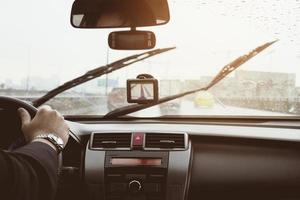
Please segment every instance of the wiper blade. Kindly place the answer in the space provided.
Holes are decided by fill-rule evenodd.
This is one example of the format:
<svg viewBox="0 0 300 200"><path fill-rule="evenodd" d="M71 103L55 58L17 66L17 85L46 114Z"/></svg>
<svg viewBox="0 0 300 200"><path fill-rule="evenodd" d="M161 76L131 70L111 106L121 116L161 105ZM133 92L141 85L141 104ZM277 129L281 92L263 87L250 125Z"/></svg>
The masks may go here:
<svg viewBox="0 0 300 200"><path fill-rule="evenodd" d="M35 107L37 107L43 104L51 99L57 95L69 89L99 77L103 75L107 74L125 67L137 62L141 61L156 55L175 49L177 47L172 47L168 48L165 48L157 49L149 51L139 54L137 54L130 56L124 58L111 63L94 69L89 71L83 75L80 76L61 85L50 91L43 96L31 102Z"/></svg>
<svg viewBox="0 0 300 200"><path fill-rule="evenodd" d="M103 117L106 118L114 118L122 116L142 110L160 104L179 98L201 91L205 91L209 89L215 85L223 79L229 74L235 70L243 64L273 44L279 40L274 40L276 41L269 42L262 45L249 52L249 53L239 57L233 61L223 67L220 71L212 80L209 84L204 87L192 90L177 94L161 98L157 102L149 104L135 104L122 107L114 110L108 113Z"/></svg>

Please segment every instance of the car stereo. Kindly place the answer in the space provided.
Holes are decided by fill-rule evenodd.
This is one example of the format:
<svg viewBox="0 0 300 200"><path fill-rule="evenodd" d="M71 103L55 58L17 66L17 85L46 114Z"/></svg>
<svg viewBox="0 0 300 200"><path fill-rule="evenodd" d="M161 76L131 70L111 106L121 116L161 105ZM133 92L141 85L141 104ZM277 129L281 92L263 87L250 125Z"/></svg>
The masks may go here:
<svg viewBox="0 0 300 200"><path fill-rule="evenodd" d="M162 163L162 159L160 158L111 158L110 163L114 166L125 166L129 167L134 166L138 167L139 166L160 166Z"/></svg>
<svg viewBox="0 0 300 200"><path fill-rule="evenodd" d="M105 199L124 200L130 199L141 200L150 199L163 200L166 196L166 183L168 160L168 152L125 151L107 151L105 158L104 183L105 181Z"/></svg>

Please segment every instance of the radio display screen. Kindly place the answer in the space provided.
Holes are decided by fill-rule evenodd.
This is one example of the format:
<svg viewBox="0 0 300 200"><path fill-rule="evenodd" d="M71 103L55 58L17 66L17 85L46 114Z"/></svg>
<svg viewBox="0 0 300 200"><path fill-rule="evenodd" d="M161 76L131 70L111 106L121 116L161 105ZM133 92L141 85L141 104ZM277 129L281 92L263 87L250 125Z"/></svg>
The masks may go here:
<svg viewBox="0 0 300 200"><path fill-rule="evenodd" d="M160 158L111 158L110 161L111 164L114 165L131 166L158 166L162 165L162 159Z"/></svg>

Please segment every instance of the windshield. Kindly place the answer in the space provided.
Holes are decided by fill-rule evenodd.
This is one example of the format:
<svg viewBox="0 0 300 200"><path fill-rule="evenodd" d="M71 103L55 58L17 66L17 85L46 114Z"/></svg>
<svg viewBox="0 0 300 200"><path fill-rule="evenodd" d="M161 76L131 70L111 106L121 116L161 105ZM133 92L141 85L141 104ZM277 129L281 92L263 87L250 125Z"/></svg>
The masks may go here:
<svg viewBox="0 0 300 200"><path fill-rule="evenodd" d="M169 0L170 14L170 22L166 25L155 27L140 28L140 30L151 30L156 34L157 42L156 48L162 48L176 46L176 49L147 59L78 86L64 92L46 103L66 115L104 115L110 111L128 105L126 95L126 80L135 78L139 74L145 73L153 75L159 81L159 97L164 97L186 91L203 87L208 84L224 65L264 43L279 39L279 41L240 67L208 91L203 91L131 114L138 117L154 117L166 115L179 116L230 116L234 115L245 116L284 116L289 115L296 116L300 114L300 1L296 0L287 1L283 0L249 0L231 1L191 0L187 1ZM70 13L73 0L53 0L49 1L39 0L16 1L6 0L0 0L0 23L1 27L0 38L0 95L11 96L31 101L45 94L52 89L95 68L142 51L118 51L109 49L107 42L107 35L114 29L75 29L70 24Z"/></svg>

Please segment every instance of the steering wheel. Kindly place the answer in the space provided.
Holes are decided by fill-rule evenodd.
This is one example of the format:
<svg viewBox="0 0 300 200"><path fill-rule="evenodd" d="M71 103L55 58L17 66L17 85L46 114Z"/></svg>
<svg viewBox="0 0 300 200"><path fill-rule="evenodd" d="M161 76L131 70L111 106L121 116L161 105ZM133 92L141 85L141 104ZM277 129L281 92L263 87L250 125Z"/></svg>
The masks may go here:
<svg viewBox="0 0 300 200"><path fill-rule="evenodd" d="M37 111L37 108L29 104L24 101L20 100L16 98L8 97L4 96L0 96L0 109L9 110L16 110L21 107L27 110L33 119Z"/></svg>
<svg viewBox="0 0 300 200"><path fill-rule="evenodd" d="M32 118L34 117L37 112L37 109L33 106L26 102L15 98L10 97L0 96L0 114L1 128L1 132L3 131L0 136L0 148L7 149L10 145L14 143L16 146L16 140L18 144L19 142L19 147L22 143L25 144L25 142L21 129L21 121L19 116L17 110L21 107L27 110Z"/></svg>
<svg viewBox="0 0 300 200"><path fill-rule="evenodd" d="M1 133L0 140L1 141L0 148L6 149L12 144L19 143L20 146L25 144L25 140L21 130L21 121L17 111L21 107L27 110L32 118L36 115L37 111L37 108L24 101L14 98L10 97L0 96L0 120L1 122L5 121L6 126L7 127L3 130L8 132ZM59 168L59 172L62 166L62 156L60 153L58 161ZM11 127L13 127L13 130L11 130Z"/></svg>

